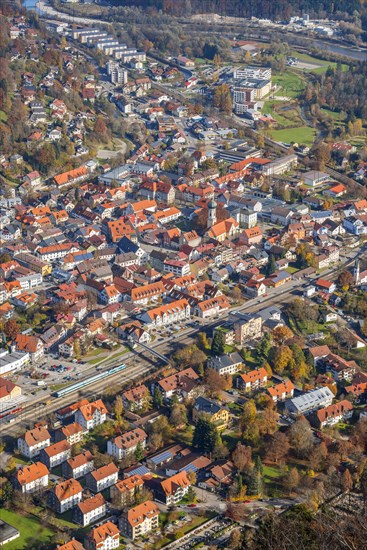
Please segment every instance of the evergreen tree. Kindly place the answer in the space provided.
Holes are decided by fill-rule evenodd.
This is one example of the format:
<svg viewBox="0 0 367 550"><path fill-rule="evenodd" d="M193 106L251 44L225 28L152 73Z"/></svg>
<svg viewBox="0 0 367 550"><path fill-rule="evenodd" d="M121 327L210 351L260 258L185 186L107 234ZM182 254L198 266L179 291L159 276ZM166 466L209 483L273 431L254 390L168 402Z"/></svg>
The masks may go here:
<svg viewBox="0 0 367 550"><path fill-rule="evenodd" d="M137 445L135 452L135 458L137 462L141 461L144 457L144 451L142 446L140 442Z"/></svg>
<svg viewBox="0 0 367 550"><path fill-rule="evenodd" d="M160 408L163 406L163 398L162 394L158 388L157 386L154 391L153 400L155 407L159 409Z"/></svg>
<svg viewBox="0 0 367 550"><path fill-rule="evenodd" d="M225 336L223 332L221 331L216 331L213 338L211 349L212 354L215 356L219 356L223 355L224 351L225 341Z"/></svg>
<svg viewBox="0 0 367 550"><path fill-rule="evenodd" d="M203 418L199 418L196 425L193 437L193 446L198 449L204 452L212 452L220 440L220 437L215 427L211 422Z"/></svg>

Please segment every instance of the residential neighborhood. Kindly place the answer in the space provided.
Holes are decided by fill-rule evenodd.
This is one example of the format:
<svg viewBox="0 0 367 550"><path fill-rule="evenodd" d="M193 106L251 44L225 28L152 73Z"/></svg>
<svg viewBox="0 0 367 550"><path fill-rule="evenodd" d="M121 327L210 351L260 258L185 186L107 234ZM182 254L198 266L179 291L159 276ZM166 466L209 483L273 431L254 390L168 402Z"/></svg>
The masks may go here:
<svg viewBox="0 0 367 550"><path fill-rule="evenodd" d="M363 520L367 499L367 198L365 66L362 45L365 7L357 0L353 14L338 3L329 14L310 7L311 15L276 8L266 16L238 15L199 12L193 0L183 14L179 0L175 10L167 3L107 7L96 2L45 3L44 8L0 3L0 546L11 550L36 549L67 550L234 548L322 548L322 526L329 548L366 548ZM340 53L316 45L320 39L339 44Z"/></svg>

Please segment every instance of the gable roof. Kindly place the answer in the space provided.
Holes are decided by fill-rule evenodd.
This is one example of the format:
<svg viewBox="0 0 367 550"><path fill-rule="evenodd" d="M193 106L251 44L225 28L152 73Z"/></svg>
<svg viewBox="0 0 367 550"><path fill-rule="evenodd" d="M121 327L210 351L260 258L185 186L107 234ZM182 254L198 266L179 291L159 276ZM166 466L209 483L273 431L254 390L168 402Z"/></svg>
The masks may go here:
<svg viewBox="0 0 367 550"><path fill-rule="evenodd" d="M83 491L81 484L73 478L67 480L58 484L54 488L54 493L56 497L60 502L70 498Z"/></svg>
<svg viewBox="0 0 367 550"><path fill-rule="evenodd" d="M159 515L159 509L156 503L151 501L147 501L127 511L127 519L132 528L144 522L145 518L150 518Z"/></svg>
<svg viewBox="0 0 367 550"><path fill-rule="evenodd" d="M191 484L187 476L187 472L185 471L180 472L173 476L161 482L161 486L166 496L170 496L175 494L178 488L183 488L190 487Z"/></svg>

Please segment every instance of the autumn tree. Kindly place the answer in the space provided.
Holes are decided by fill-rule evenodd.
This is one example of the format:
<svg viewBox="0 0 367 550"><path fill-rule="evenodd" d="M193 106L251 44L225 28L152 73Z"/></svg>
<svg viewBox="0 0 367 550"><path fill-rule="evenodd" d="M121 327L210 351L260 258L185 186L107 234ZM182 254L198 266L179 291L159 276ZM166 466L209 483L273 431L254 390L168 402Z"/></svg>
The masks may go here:
<svg viewBox="0 0 367 550"><path fill-rule="evenodd" d="M350 287L354 284L354 278L351 272L346 270L340 273L337 280L338 284L344 291L348 291Z"/></svg>
<svg viewBox="0 0 367 550"><path fill-rule="evenodd" d="M283 483L284 487L288 490L289 494L297 488L299 484L300 480L300 476L297 469L295 468L291 468L284 477L283 479Z"/></svg>
<svg viewBox="0 0 367 550"><path fill-rule="evenodd" d="M238 442L236 447L232 454L232 459L233 463L242 474L252 462L252 451L251 447L242 444Z"/></svg>
<svg viewBox="0 0 367 550"><path fill-rule="evenodd" d="M306 418L302 417L293 423L289 431L290 442L297 456L302 457L306 457L312 447L313 443L313 434L309 423Z"/></svg>
<svg viewBox="0 0 367 550"><path fill-rule="evenodd" d="M280 431L278 431L267 441L265 451L267 459L273 461L277 463L282 460L286 457L290 448L289 440L286 434Z"/></svg>
<svg viewBox="0 0 367 550"><path fill-rule="evenodd" d="M286 326L280 326L275 328L272 332L272 336L274 343L278 346L282 346L289 340L293 337L293 333L291 329L290 329Z"/></svg>
<svg viewBox="0 0 367 550"><path fill-rule="evenodd" d="M117 423L120 424L122 420L123 408L123 401L121 395L117 395L117 396L114 402L114 412L116 419Z"/></svg>
<svg viewBox="0 0 367 550"><path fill-rule="evenodd" d="M274 433L277 429L277 424L279 415L272 401L264 410L261 415L259 425L260 433L263 434L270 435Z"/></svg>
<svg viewBox="0 0 367 550"><path fill-rule="evenodd" d="M341 477L341 487L343 491L344 492L348 492L352 489L353 485L353 480L349 469L347 468L346 468L343 473Z"/></svg>
<svg viewBox="0 0 367 550"><path fill-rule="evenodd" d="M20 326L19 325L15 319L10 319L4 323L4 332L8 339L15 340L18 334L20 334L21 330Z"/></svg>
<svg viewBox="0 0 367 550"><path fill-rule="evenodd" d="M179 428L181 426L186 424L187 422L187 411L185 406L186 405L177 403L173 405L170 416L170 422L175 428Z"/></svg>
<svg viewBox="0 0 367 550"><path fill-rule="evenodd" d="M232 110L232 98L230 88L227 84L221 84L215 88L213 101L214 107L218 108L221 111L225 112L226 114L230 114Z"/></svg>
<svg viewBox="0 0 367 550"><path fill-rule="evenodd" d="M214 397L218 395L221 391L225 389L227 382L225 376L221 376L216 370L211 368L206 368L205 375L204 379L206 387L207 392L209 396Z"/></svg>

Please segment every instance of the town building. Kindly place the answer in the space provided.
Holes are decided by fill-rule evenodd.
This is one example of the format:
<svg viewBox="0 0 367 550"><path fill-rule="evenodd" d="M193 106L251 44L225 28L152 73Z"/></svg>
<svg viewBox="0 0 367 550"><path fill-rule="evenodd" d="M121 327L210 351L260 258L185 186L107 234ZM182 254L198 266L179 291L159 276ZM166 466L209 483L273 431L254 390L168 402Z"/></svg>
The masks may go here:
<svg viewBox="0 0 367 550"><path fill-rule="evenodd" d="M142 449L144 449L146 445L147 435L145 431L139 427L135 429L125 433L112 439L107 442L107 453L117 459L120 460L126 457L127 455L132 454L137 450L138 446Z"/></svg>
<svg viewBox="0 0 367 550"><path fill-rule="evenodd" d="M118 468L112 462L86 474L86 486L94 493L98 493L109 487L116 484L118 479Z"/></svg>
<svg viewBox="0 0 367 550"><path fill-rule="evenodd" d="M58 513L63 513L70 509L75 507L82 499L82 495L83 489L79 482L72 478L67 480L60 483L56 484L49 494L49 503L50 507L54 509Z"/></svg>
<svg viewBox="0 0 367 550"><path fill-rule="evenodd" d="M158 528L159 524L159 514L160 512L157 504L151 501L147 501L135 507L130 509L122 514L119 520L119 526L123 534L134 541L137 537L143 536Z"/></svg>
<svg viewBox="0 0 367 550"><path fill-rule="evenodd" d="M99 520L106 515L106 503L105 499L101 493L99 493L85 500L78 503L74 511L73 517L75 522L85 527Z"/></svg>
<svg viewBox="0 0 367 550"><path fill-rule="evenodd" d="M46 428L42 426L40 426L25 432L22 436L18 438L18 448L21 453L28 458L32 459L36 456L38 456L41 450L45 448L50 446L51 438L50 434Z"/></svg>
<svg viewBox="0 0 367 550"><path fill-rule="evenodd" d="M48 487L48 479L49 471L47 467L41 462L36 462L22 468L18 469L15 475L15 487L23 493L32 493L43 490Z"/></svg>
<svg viewBox="0 0 367 550"><path fill-rule="evenodd" d="M119 548L120 544L120 532L118 528L115 524L109 521L97 527L88 532L84 539L85 550L113 550Z"/></svg>

